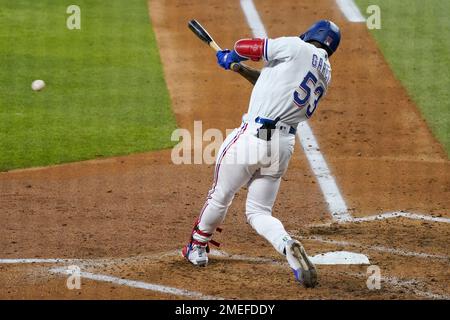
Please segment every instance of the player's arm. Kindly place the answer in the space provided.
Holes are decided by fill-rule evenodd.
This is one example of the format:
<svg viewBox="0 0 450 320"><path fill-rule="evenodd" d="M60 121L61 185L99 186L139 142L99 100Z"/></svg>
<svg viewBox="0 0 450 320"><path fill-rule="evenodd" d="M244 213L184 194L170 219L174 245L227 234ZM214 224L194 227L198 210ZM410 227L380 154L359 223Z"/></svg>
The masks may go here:
<svg viewBox="0 0 450 320"><path fill-rule="evenodd" d="M240 71L240 74L253 84L255 84L258 79L260 75L260 70L255 69L245 65L239 63L250 59L254 61L258 61L262 58L263 54L264 39L242 39L237 41L232 51L228 50L224 50L217 52L218 64L222 67L227 70L232 67L234 71Z"/></svg>
<svg viewBox="0 0 450 320"><path fill-rule="evenodd" d="M258 61L262 59L266 61L283 60L295 57L299 52L304 44L304 42L298 37L280 37L282 38L270 39L269 38L263 39L259 38L238 40L235 45L233 50L238 57L242 59L250 59L254 61Z"/></svg>
<svg viewBox="0 0 450 320"><path fill-rule="evenodd" d="M243 39L239 40L235 43L234 50L226 50L218 51L217 54L218 64L228 71L233 63L238 63L250 59L254 61L260 61L262 58L267 61L280 60L285 60L296 56L301 48L303 41L297 37L282 37L275 39L263 39L259 38L249 39Z"/></svg>
<svg viewBox="0 0 450 320"><path fill-rule="evenodd" d="M239 63L246 60L250 59L254 61L259 61L263 55L265 39L257 39L243 39L239 40L235 43L234 50L231 51L227 49L218 51L216 55L218 60L218 64L228 71L233 63Z"/></svg>
<svg viewBox="0 0 450 320"><path fill-rule="evenodd" d="M279 37L281 38L269 39L265 39L264 52L263 57L265 61L284 61L292 59L298 57L300 53L306 44L298 37Z"/></svg>
<svg viewBox="0 0 450 320"><path fill-rule="evenodd" d="M255 38L253 39L241 39L236 42L234 47L234 51L241 57L246 59L250 59L253 61L259 61L263 57L265 49L266 39Z"/></svg>
<svg viewBox="0 0 450 320"><path fill-rule="evenodd" d="M233 50L241 59L250 59L254 61L258 61L262 59L266 61L281 60L285 60L296 57L304 44L298 37L281 37L283 38L271 39L262 39L258 38L254 39L242 39L237 41ZM238 63L234 65L234 70L240 68L241 72L240 73L249 81L254 85L260 76L260 70L254 69L242 64Z"/></svg>
<svg viewBox="0 0 450 320"><path fill-rule="evenodd" d="M244 77L251 83L252 83L254 86L257 81L260 75L261 71L250 67L248 65L244 65L244 64L239 63L234 65L232 69L237 72L240 71L240 74Z"/></svg>

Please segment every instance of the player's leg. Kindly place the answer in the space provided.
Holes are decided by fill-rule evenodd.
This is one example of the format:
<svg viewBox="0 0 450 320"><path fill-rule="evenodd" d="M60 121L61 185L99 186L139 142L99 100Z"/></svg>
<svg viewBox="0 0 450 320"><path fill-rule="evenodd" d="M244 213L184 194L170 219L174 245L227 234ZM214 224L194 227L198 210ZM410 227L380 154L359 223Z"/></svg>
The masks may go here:
<svg viewBox="0 0 450 320"><path fill-rule="evenodd" d="M250 180L253 172L250 171L250 167L246 165L230 164L221 163L217 165L216 174L216 180L214 183L213 187L208 194L208 196L200 215L198 219L198 230L204 233L212 234L223 221L237 191ZM230 154L230 158L234 150L229 150ZM199 236L199 240L208 240L207 238L203 239ZM228 158L228 154L225 158Z"/></svg>
<svg viewBox="0 0 450 320"><path fill-rule="evenodd" d="M257 172L249 183L246 207L246 213L249 224L262 236L273 245L278 252L286 256L288 262L292 269L297 280L307 287L314 287L317 282L317 275L315 267L310 261L303 247L299 241L292 239L285 229L281 221L272 216L272 208L280 186L281 178L286 171L291 156L293 151L293 139L289 136L280 136L278 141L279 145L273 153L275 157L271 159L272 165L268 168Z"/></svg>
<svg viewBox="0 0 450 320"><path fill-rule="evenodd" d="M279 253L286 256L287 260L293 271L296 278L299 282L307 287L314 287L317 282L317 273L315 267L309 259L303 247L299 241L292 239L285 229L280 220L272 216L272 209L280 184L281 178L269 176L263 176L255 173L255 177L249 183L246 207L246 213L248 222L256 231L260 235L270 242Z"/></svg>
<svg viewBox="0 0 450 320"><path fill-rule="evenodd" d="M245 135L246 125L239 130L231 134L221 146L216 162L213 185L208 194L207 199L201 211L198 221L198 229L209 234L213 233L216 229L223 221L234 197L236 192L250 180L256 168L249 161L246 157L248 152L255 147L249 136Z"/></svg>
<svg viewBox="0 0 450 320"><path fill-rule="evenodd" d="M261 168L252 178L248 186L248 192L246 206L246 213L249 224L262 236L273 245L279 253L284 254L285 245L291 238L284 228L280 220L272 216L272 210L281 182L281 178L286 171L292 154L295 142L295 137L291 135L280 134L280 131L275 131L270 144L270 163L266 166Z"/></svg>
<svg viewBox="0 0 450 320"><path fill-rule="evenodd" d="M280 220L272 216L272 209L280 186L281 178L270 176L264 176L257 172L248 184L248 192L246 204L246 212L247 220L256 232L272 244L279 253L284 255L285 247L288 241L292 239L287 232Z"/></svg>
<svg viewBox="0 0 450 320"><path fill-rule="evenodd" d="M196 265L206 265L208 260L206 254L207 246L210 241L215 230L224 220L228 209L233 199L235 194L243 185L247 184L256 169L252 169L254 166L249 165L247 161L241 161L246 158L244 153L248 153L252 148L252 140L244 134L246 127L244 126L230 134L221 147L217 158L212 189L209 191L207 199L198 219L195 224L192 233L190 243L183 250L183 255L192 263Z"/></svg>

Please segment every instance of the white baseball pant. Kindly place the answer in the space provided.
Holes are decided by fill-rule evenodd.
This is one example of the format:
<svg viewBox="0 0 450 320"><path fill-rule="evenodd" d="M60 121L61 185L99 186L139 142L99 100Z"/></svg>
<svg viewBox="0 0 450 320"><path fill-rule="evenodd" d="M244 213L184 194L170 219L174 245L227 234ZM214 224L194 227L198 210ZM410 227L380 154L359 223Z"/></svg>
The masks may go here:
<svg viewBox="0 0 450 320"><path fill-rule="evenodd" d="M212 234L223 221L236 192L247 183L248 191L246 203L246 216L249 223L256 231L260 235L270 242L279 253L284 254L285 244L291 238L280 221L272 215L272 209L280 186L281 178L286 171L294 149L295 135L276 129L270 142L263 140L255 136L260 125L244 121L240 128L235 129L222 144L217 157L213 184L199 218L198 227L201 232ZM199 240L205 239L201 236L194 233L194 239Z"/></svg>

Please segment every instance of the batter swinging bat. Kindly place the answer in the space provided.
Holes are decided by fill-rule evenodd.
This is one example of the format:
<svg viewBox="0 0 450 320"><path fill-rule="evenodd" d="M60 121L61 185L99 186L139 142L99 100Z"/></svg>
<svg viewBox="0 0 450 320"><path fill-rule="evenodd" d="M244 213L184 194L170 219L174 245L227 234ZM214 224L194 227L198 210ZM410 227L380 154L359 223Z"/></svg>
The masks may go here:
<svg viewBox="0 0 450 320"><path fill-rule="evenodd" d="M217 52L222 50L218 44L214 40L200 23L194 19L189 21L188 26L194 33L198 38L210 46L214 50ZM259 71L249 67L241 63L232 63L230 67L233 71L237 72L253 84L255 84L256 80L259 75ZM255 79L256 73L257 75Z"/></svg>

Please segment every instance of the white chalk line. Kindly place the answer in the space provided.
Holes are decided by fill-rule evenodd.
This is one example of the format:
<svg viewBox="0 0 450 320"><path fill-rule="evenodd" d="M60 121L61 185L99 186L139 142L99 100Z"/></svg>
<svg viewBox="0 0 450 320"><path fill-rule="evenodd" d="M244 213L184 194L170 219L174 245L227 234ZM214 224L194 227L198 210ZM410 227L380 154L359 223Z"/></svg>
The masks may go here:
<svg viewBox="0 0 450 320"><path fill-rule="evenodd" d="M129 263L138 262L136 261L142 262L143 260L152 261L160 260L165 257L169 257L182 254L180 250L172 250L167 252L145 255L141 255L129 257L100 258L96 259L82 259L72 258L68 259L62 258L24 258L4 259L0 259L0 264L72 264L85 267L92 267L105 266Z"/></svg>
<svg viewBox="0 0 450 320"><path fill-rule="evenodd" d="M329 210L332 216L333 220L340 222L346 222L352 219L342 195L322 153L311 129L307 122L299 123L298 130L298 137L308 160L311 168L315 175L318 181L326 202L327 202Z"/></svg>
<svg viewBox="0 0 450 320"><path fill-rule="evenodd" d="M69 263L73 263L78 262L81 260L75 259L49 259L29 258L25 258L23 259L0 259L0 264L48 264Z"/></svg>
<svg viewBox="0 0 450 320"><path fill-rule="evenodd" d="M334 156L332 160L339 160L344 162L346 161L359 160L364 159L364 161L389 162L403 162L401 163L411 162L419 164L448 164L448 160L441 158L434 158L411 156L404 156L406 155L398 156L364 156L363 158L360 156L356 156L347 155L343 156Z"/></svg>
<svg viewBox="0 0 450 320"><path fill-rule="evenodd" d="M364 16L361 13L358 7L353 0L336 0L336 2L339 7L341 11L347 19L348 21L358 23L365 22L366 20Z"/></svg>
<svg viewBox="0 0 450 320"><path fill-rule="evenodd" d="M427 215L413 213L401 211L397 211L393 212L389 212L377 215L361 217L351 219L351 222L363 222L381 220L396 218L402 217L414 220L421 220L433 222L450 223L450 218L442 217L434 217ZM346 221L342 222L345 223Z"/></svg>
<svg viewBox="0 0 450 320"><path fill-rule="evenodd" d="M342 225L350 223L357 223L366 222L381 221L389 219L401 218L405 218L410 220L414 220L431 222L446 223L450 223L450 218L442 217L435 217L428 215L413 213L402 211L396 211L392 212L388 212L381 214L361 217L351 218L350 220L342 221L337 221L324 223L312 224L308 225L308 227L323 227L330 226L336 222Z"/></svg>
<svg viewBox="0 0 450 320"><path fill-rule="evenodd" d="M242 10L246 18L247 23L249 26L252 32L254 37L265 38L267 38L267 33L257 10L252 0L241 0L240 2Z"/></svg>
<svg viewBox="0 0 450 320"><path fill-rule="evenodd" d="M441 260L450 261L450 257L449 256L424 253L391 248L392 247L379 246L375 246L365 245L361 243L355 242L343 241L339 241L328 239L323 238L318 236L306 237L298 236L299 239L304 240L318 242L322 243L331 244L343 247L358 247L367 250L375 251L380 252L409 257L414 257L428 259L436 259ZM291 232L295 233L296 231Z"/></svg>
<svg viewBox="0 0 450 320"><path fill-rule="evenodd" d="M160 293L199 299L204 300L223 300L225 299L217 296L207 295L196 291L192 291L184 289L149 283L141 281L130 280L102 274L96 274L88 272L81 271L77 274L82 278L103 282L111 283L119 285L126 286L134 288L142 289ZM49 270L52 273L60 274L73 275L73 271L70 271L65 268L54 268Z"/></svg>

